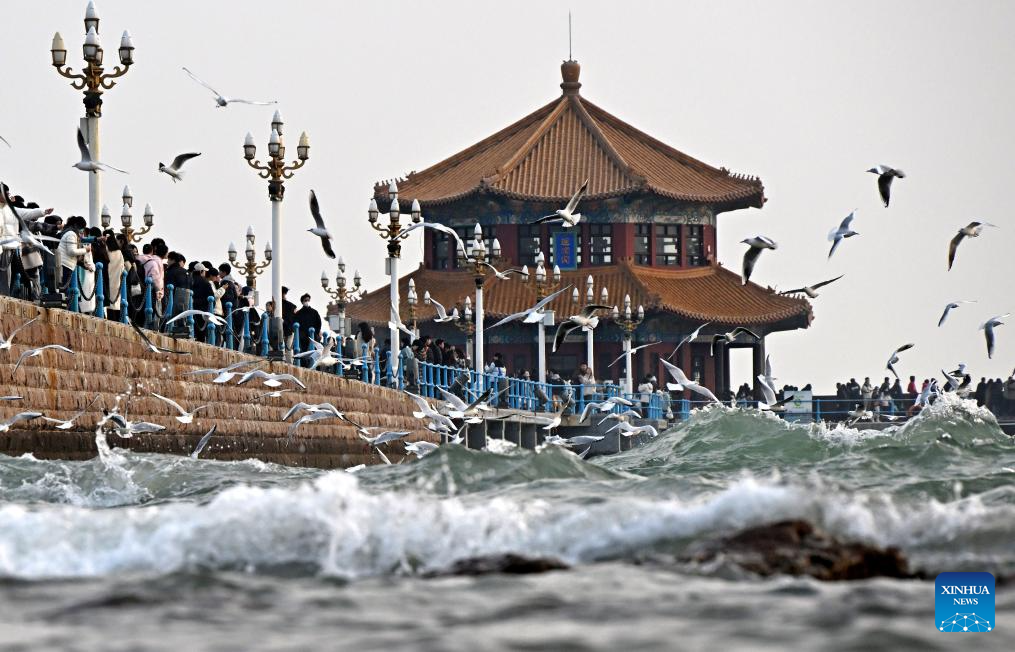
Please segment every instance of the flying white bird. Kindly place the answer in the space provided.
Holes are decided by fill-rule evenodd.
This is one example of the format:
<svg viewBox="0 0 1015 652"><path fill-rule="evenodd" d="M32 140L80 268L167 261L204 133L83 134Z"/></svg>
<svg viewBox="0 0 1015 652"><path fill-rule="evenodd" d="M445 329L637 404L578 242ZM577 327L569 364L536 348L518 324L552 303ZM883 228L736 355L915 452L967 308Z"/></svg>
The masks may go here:
<svg viewBox="0 0 1015 652"><path fill-rule="evenodd" d="M457 321L459 314L456 307L454 308L452 313L448 316L445 306L432 297L428 291L426 291L424 297L424 302L434 306L438 316L433 321L436 323L452 322Z"/></svg>
<svg viewBox="0 0 1015 652"><path fill-rule="evenodd" d="M711 353L714 357L716 344L721 341L730 344L734 342L739 335L745 334L756 340L760 340L761 336L754 332L744 327L735 327L732 331L725 333L720 333L712 335Z"/></svg>
<svg viewBox="0 0 1015 652"><path fill-rule="evenodd" d="M191 152L182 154L176 156L173 161L169 166L165 166L161 161L158 165L158 171L166 174L172 178L174 183L182 180L185 174L182 168L185 162L201 155L199 152Z"/></svg>
<svg viewBox="0 0 1015 652"><path fill-rule="evenodd" d="M24 323L12 331L10 335L6 339L3 335L0 331L0 351L11 349L12 344L16 335L22 330L29 326L40 318L40 316L36 316L36 317Z"/></svg>
<svg viewBox="0 0 1015 652"><path fill-rule="evenodd" d="M424 441L419 441L415 442L406 442L405 447L406 451L415 455L419 459L437 450L439 447L435 443Z"/></svg>
<svg viewBox="0 0 1015 652"><path fill-rule="evenodd" d="M311 413L326 412L337 418L344 418L344 414L340 411L331 403L310 404L303 402L298 402L290 408L281 420L286 422L295 413L302 410Z"/></svg>
<svg viewBox="0 0 1015 652"><path fill-rule="evenodd" d="M216 90L195 75L185 67L182 69L194 80L212 92L216 96L215 101L218 108L223 108L232 103L240 103L254 105L268 105L277 104L277 101L253 101L242 99L225 97Z"/></svg>
<svg viewBox="0 0 1015 652"><path fill-rule="evenodd" d="M573 286L570 285L554 292L538 302L532 307L517 313L510 314L486 329L487 331L510 322L522 319L524 323L536 323L542 319L541 309L547 305L558 296L570 289Z"/></svg>
<svg viewBox="0 0 1015 652"><path fill-rule="evenodd" d="M68 430L75 425L75 421L79 418L99 399L99 395L96 395L93 399L85 408L73 415L68 419L64 420L47 417L42 417L45 421L56 424L56 428L59 430Z"/></svg>
<svg viewBox="0 0 1015 652"><path fill-rule="evenodd" d="M492 270L497 278L501 280L508 280L511 274L515 274L520 276L524 276L524 271L520 268L509 268L502 272L498 270L491 264L484 262L480 265Z"/></svg>
<svg viewBox="0 0 1015 652"><path fill-rule="evenodd" d="M938 327L941 327L947 318L951 310L960 307L960 304L967 303L975 303L975 301L959 300L950 303L946 305L938 323Z"/></svg>
<svg viewBox="0 0 1015 652"><path fill-rule="evenodd" d="M630 352L632 356L639 350L659 344L659 342L651 342L632 348ZM612 361L607 367L611 367L627 355L623 353Z"/></svg>
<svg viewBox="0 0 1015 652"><path fill-rule="evenodd" d="M967 237L973 238L979 237L985 226L989 226L997 228L995 224L974 221L959 230L956 236L950 241L948 257L948 271L952 268L958 245Z"/></svg>
<svg viewBox="0 0 1015 652"><path fill-rule="evenodd" d="M879 193L885 207L888 207L890 202L890 192L892 184L894 178L905 178L905 174L900 170L883 165L878 165L867 170L867 172L879 175L877 181Z"/></svg>
<svg viewBox="0 0 1015 652"><path fill-rule="evenodd" d="M200 375L214 375L215 377L212 382L218 384L228 383L232 378L243 373L240 369L246 366L260 364L260 362L255 360L246 360L234 363L222 368L218 368L200 369L184 373L185 376Z"/></svg>
<svg viewBox="0 0 1015 652"><path fill-rule="evenodd" d="M224 327L226 323L224 318L210 312L194 309L190 309L182 311L165 322L166 327L170 324L190 316L201 316L206 320L218 326Z"/></svg>
<svg viewBox="0 0 1015 652"><path fill-rule="evenodd" d="M0 397L0 401L13 401L22 400L24 397L17 395L5 395Z"/></svg>
<svg viewBox="0 0 1015 652"><path fill-rule="evenodd" d="M839 226L831 231L828 236L828 240L833 243L828 254L828 258L830 259L843 239L852 237L860 234L851 229L850 225L855 216L855 210L843 219Z"/></svg>
<svg viewBox="0 0 1015 652"><path fill-rule="evenodd" d="M593 304L583 307L579 314L570 316L568 319L561 321L555 335L552 351L555 353L559 347L565 340L568 335L576 330L581 329L587 331L593 331L598 325L599 319L595 314L597 310L604 310L608 311L612 308L608 306L596 304Z"/></svg>
<svg viewBox="0 0 1015 652"><path fill-rule="evenodd" d="M325 368L334 366L339 363L342 359L333 355L336 344L336 339L329 339L325 344L312 339L308 340L311 345L310 349L295 355L294 358L302 358L309 357L312 362L310 369ZM343 369L349 369L349 366L343 364Z"/></svg>
<svg viewBox="0 0 1015 652"><path fill-rule="evenodd" d="M287 389L282 389L263 393L255 397L259 399L270 398L281 398L283 393L293 391L291 388L285 388Z"/></svg>
<svg viewBox="0 0 1015 652"><path fill-rule="evenodd" d="M671 353L666 359L669 360L676 354L680 347L692 341L698 337L700 332L704 326L708 325L712 322L705 322L697 327L696 329L682 339Z"/></svg>
<svg viewBox="0 0 1015 652"><path fill-rule="evenodd" d="M0 421L0 432L8 432L13 425L19 422L32 420L43 416L42 412L27 411L16 414L9 418L3 421Z"/></svg>
<svg viewBox="0 0 1015 652"><path fill-rule="evenodd" d="M908 343L901 346L894 351L893 352L887 362L886 369L892 372L898 380L899 376L893 365L900 361L899 354L914 347L915 343Z"/></svg>
<svg viewBox="0 0 1015 652"><path fill-rule="evenodd" d="M52 344L32 349L25 350L20 356L12 372L12 379L25 359L40 356L47 350L58 350L73 355L74 351L61 345Z"/></svg>
<svg viewBox="0 0 1015 652"><path fill-rule="evenodd" d="M816 290L832 283L842 278L844 275L837 276L838 277L808 286L804 286L800 288L786 291L778 293L781 295L788 295L802 293L806 294L810 298L817 298L819 295Z"/></svg>
<svg viewBox="0 0 1015 652"><path fill-rule="evenodd" d="M626 437L631 437L643 433L648 434L654 438L659 436L657 429L654 426L650 425L635 426L625 421L621 421L606 431L607 433L618 429L622 435Z"/></svg>
<svg viewBox="0 0 1015 652"><path fill-rule="evenodd" d="M401 439L411 434L411 431L385 431L375 436L371 437L361 434L359 436L370 445L374 447Z"/></svg>
<svg viewBox="0 0 1015 652"><path fill-rule="evenodd" d="M332 247L332 237L325 225L314 190L310 190L310 211L315 222L315 226L307 231L319 237L325 254L332 259L336 257Z"/></svg>
<svg viewBox="0 0 1015 652"><path fill-rule="evenodd" d="M180 414L179 416L175 416L176 420L183 424L188 424L192 422L196 413L208 407L208 405L202 405L190 411L185 410L179 403L165 396L152 392L151 395L160 400L161 400L177 410Z"/></svg>
<svg viewBox="0 0 1015 652"><path fill-rule="evenodd" d="M141 339L145 346L153 353L168 353L180 355L190 355L190 353L188 352L160 347L151 342L151 341L132 320L129 323L135 332Z"/></svg>
<svg viewBox="0 0 1015 652"><path fill-rule="evenodd" d="M262 379L265 386L272 387L279 387L283 383L280 381L291 381L302 389L306 389L306 385L293 375L286 373L269 373L259 369L254 369L245 373L237 383L237 386L244 384L253 378Z"/></svg>
<svg viewBox="0 0 1015 652"><path fill-rule="evenodd" d="M742 285L746 285L749 280L761 252L767 249L775 250L778 246L776 242L764 236L758 236L751 238L745 239L740 242L750 245L744 256L742 266Z"/></svg>
<svg viewBox="0 0 1015 652"><path fill-rule="evenodd" d="M711 401L718 403L720 402L716 396L707 388L702 386L687 378L682 370L678 367L664 360L661 361L676 383L668 383L667 388L671 391L682 391L685 389L698 394L704 396Z"/></svg>
<svg viewBox="0 0 1015 652"><path fill-rule="evenodd" d="M764 400L758 407L763 410L778 411L784 410L784 406L791 398L785 398L781 401L777 399L777 394L770 380L762 373L757 376Z"/></svg>
<svg viewBox="0 0 1015 652"><path fill-rule="evenodd" d="M984 331L987 346L988 358L992 358L995 346L995 342L994 327L1005 324L1000 320L1010 315L1010 313L1006 313L1006 314L993 317L980 326L979 329Z"/></svg>
<svg viewBox="0 0 1015 652"><path fill-rule="evenodd" d="M328 410L320 410L306 413L302 416L289 427L287 437L291 439L296 430L304 424L327 419L339 418L344 420L344 416L340 413L336 414Z"/></svg>
<svg viewBox="0 0 1015 652"><path fill-rule="evenodd" d="M455 240L457 246L456 251L460 251L464 253L466 250L466 244L455 230L443 224L422 221L413 224L403 229L401 233L406 234L414 230L421 228L428 228L433 229L450 236Z"/></svg>
<svg viewBox="0 0 1015 652"><path fill-rule="evenodd" d="M77 132L77 143L80 151L81 161L71 166L80 170L92 173L96 173L100 170L113 170L121 173L128 174L127 172L118 168L93 160L90 150L85 140L83 133L79 128Z"/></svg>
<svg viewBox="0 0 1015 652"><path fill-rule="evenodd" d="M202 436L191 455L192 459L197 459L200 454L204 449L217 429L217 425L211 428L206 434Z"/></svg>
<svg viewBox="0 0 1015 652"><path fill-rule="evenodd" d="M542 217L529 224L537 224L554 221L560 221L566 229L575 226L581 221L581 214L574 212L582 198L586 195L588 188L589 180L587 178L571 198L564 209L560 209L551 214Z"/></svg>

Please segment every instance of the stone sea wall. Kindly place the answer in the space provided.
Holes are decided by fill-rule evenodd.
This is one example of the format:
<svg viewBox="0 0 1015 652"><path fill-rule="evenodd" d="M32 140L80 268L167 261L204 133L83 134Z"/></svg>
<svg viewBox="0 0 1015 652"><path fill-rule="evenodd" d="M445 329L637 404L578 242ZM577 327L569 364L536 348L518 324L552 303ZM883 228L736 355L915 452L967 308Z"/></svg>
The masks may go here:
<svg viewBox="0 0 1015 652"><path fill-rule="evenodd" d="M0 422L21 411L32 410L65 420L99 397L71 430L61 431L41 419L16 424L9 432L0 433L0 453L12 456L30 453L39 458L87 459L97 454L94 431L103 407L113 407L117 396L129 393L129 418L165 425L167 430L126 439L109 434L109 445L147 452L189 455L203 434L216 425L216 433L200 456L223 460L256 459L280 464L324 468L339 468L382 461L356 434L355 427L335 419L303 425L290 440L287 436L289 424L279 421L292 404L301 401L309 403L330 402L351 419L367 426L414 431L408 440L438 440L412 416L413 403L399 392L321 372L275 363L209 345L147 333L155 344L190 352L186 355L152 354L129 326L57 309L43 309L26 302L0 296L0 331L7 337L16 327L40 314L42 318L18 334L10 351L0 351L0 395L21 395L22 401L0 401ZM293 389L276 398L257 398L270 390L255 379L243 385L211 383L212 376L184 376L194 369L222 367L244 359L260 360L265 371L293 373L307 385L306 391L288 382L281 387ZM150 396L152 391L173 399L188 409L208 403L191 424L180 424L173 418L176 412L169 404ZM39 357L29 358L11 375L22 351L47 344L62 344L76 352L72 355L49 349ZM393 463L402 458L402 444L388 444L385 452ZM128 400L121 399L121 414Z"/></svg>

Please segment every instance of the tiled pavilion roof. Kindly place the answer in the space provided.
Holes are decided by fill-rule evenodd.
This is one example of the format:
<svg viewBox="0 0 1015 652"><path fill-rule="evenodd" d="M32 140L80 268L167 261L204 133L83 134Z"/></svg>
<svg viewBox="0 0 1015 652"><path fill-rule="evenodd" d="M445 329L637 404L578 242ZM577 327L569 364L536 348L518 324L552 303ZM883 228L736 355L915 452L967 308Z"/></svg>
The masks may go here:
<svg viewBox="0 0 1015 652"><path fill-rule="evenodd" d="M741 285L740 276L718 265L680 269L642 266L625 261L617 264L562 272L562 287L570 284L578 288L584 300L585 281L589 274L593 277L597 294L602 286L608 289L610 305L621 305L625 294L630 294L634 306L643 305L648 312L660 311L695 321L711 321L718 324L752 326L765 330L766 326L785 328L806 327L812 318L811 306L805 299L783 296L752 283ZM472 272L457 270L432 270L421 267L400 280L401 313L404 322L408 314L406 299L409 280L414 278L417 293L420 298L416 313L419 321L433 319L436 309L421 302L426 290L450 311L457 302L475 293ZM527 309L536 302L534 288L514 278L504 281L488 276L484 298L484 307L488 320ZM364 320L376 324L386 324L389 316L389 289L385 286L346 306L346 314L356 321ZM570 315L575 312L569 291L554 300L549 306L560 315Z"/></svg>
<svg viewBox="0 0 1015 652"><path fill-rule="evenodd" d="M711 166L666 145L584 99L578 92L580 66L574 60L562 63L562 96L482 141L426 169L398 181L399 195L407 200L418 199L423 206L446 204L474 193L485 192L515 199L546 202L565 202L587 177L590 181L587 199L617 197L636 192L649 192L682 201L725 205L729 208L762 207L765 192L760 179L738 175ZM380 201L388 198L388 182L375 185L375 197Z"/></svg>

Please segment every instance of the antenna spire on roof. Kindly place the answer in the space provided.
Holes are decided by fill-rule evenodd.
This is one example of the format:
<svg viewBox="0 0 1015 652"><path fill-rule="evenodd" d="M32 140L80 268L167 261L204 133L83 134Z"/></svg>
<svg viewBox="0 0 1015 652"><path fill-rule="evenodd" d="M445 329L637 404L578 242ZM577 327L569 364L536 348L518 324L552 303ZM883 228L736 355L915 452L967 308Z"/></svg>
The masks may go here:
<svg viewBox="0 0 1015 652"><path fill-rule="evenodd" d="M569 47L569 55L568 60L573 60L572 51L572 16L569 10L568 19L568 25Z"/></svg>

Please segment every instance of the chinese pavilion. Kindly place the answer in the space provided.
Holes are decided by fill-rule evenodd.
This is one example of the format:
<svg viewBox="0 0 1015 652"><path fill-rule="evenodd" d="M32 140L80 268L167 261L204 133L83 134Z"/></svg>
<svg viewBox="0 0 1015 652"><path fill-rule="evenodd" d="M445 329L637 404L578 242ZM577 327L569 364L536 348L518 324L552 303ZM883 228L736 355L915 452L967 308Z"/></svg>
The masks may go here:
<svg viewBox="0 0 1015 652"><path fill-rule="evenodd" d="M807 327L813 316L807 300L779 295L752 282L742 286L740 276L716 263L717 216L725 211L763 207L765 200L762 181L705 164L647 135L585 99L579 92L580 65L574 60L562 63L562 96L480 142L424 170L396 181L401 202L419 201L425 221L451 225L468 243L478 222L489 252L495 238L501 243L503 266L528 265L531 273L541 251L550 270L555 263L562 269L560 286L574 285L585 302L586 278L592 276L597 301L604 286L609 292L609 305L622 305L624 295L645 308L645 320L634 333L633 344L662 343L636 353L633 363L635 385L647 374L666 377L658 358L668 356L677 342L704 322L709 322L697 340L682 349L673 362L720 395L729 388L729 347L753 347L754 377L763 370L765 334ZM406 299L410 277L420 297L427 291L450 310L475 291L472 272L460 269L450 237L426 228L423 265L400 280L401 317L408 325L410 317ZM534 378L537 359L535 325L514 323L486 333L485 357L501 352L512 376L527 368ZM515 278L500 280L490 276L485 285L486 324L535 304L534 287ZM606 368L622 351L622 330L603 314L594 334L594 370L598 380L621 380L623 363ZM389 320L388 288L372 291L346 307L349 318L382 326ZM585 335L578 331L548 360L547 367L568 378L586 357ZM529 225L532 220L561 208L587 178L590 188L578 208L583 220L571 230L557 224ZM434 308L420 303L414 308L421 333L461 344L466 337L452 324L433 324ZM762 336L759 341L737 340L710 353L711 334L730 330L743 325ZM549 305L559 320L579 311L568 290ZM376 184L373 193L382 212L390 201L387 182Z"/></svg>

